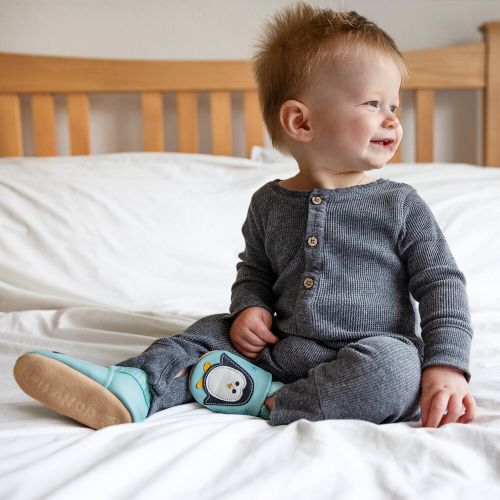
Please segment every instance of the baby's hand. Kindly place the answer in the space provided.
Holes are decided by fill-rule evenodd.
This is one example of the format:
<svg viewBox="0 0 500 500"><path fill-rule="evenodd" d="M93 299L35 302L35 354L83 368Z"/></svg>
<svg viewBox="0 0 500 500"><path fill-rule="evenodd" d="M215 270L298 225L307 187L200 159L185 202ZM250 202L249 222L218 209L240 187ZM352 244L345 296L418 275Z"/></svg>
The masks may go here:
<svg viewBox="0 0 500 500"><path fill-rule="evenodd" d="M230 330L230 338L235 348L243 355L251 359L255 359L260 351L269 343L276 344L280 339L274 335L270 329L272 325L272 315L268 310L260 307L249 307L238 314L234 320Z"/></svg>
<svg viewBox="0 0 500 500"><path fill-rule="evenodd" d="M420 402L422 427L437 427L447 423L466 423L470 421L475 417L476 405L474 398L469 390L469 386L461 370L448 366L431 366L423 370L421 385L422 392Z"/></svg>

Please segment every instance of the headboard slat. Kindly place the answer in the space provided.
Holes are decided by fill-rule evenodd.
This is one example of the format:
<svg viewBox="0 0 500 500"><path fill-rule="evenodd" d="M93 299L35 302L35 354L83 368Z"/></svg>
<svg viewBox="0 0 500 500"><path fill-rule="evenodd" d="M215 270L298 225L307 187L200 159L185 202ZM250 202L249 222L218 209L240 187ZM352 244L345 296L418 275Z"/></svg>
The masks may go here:
<svg viewBox="0 0 500 500"><path fill-rule="evenodd" d="M160 152L165 151L164 134L163 95L159 92L142 92L141 97L143 136L143 151Z"/></svg>
<svg viewBox="0 0 500 500"><path fill-rule="evenodd" d="M177 117L178 139L178 151L184 153L199 153L198 126L198 98L196 92L179 92L177 95Z"/></svg>
<svg viewBox="0 0 500 500"><path fill-rule="evenodd" d="M23 146L21 122L20 101L19 96L15 94L0 94L0 156L24 156Z"/></svg>
<svg viewBox="0 0 500 500"><path fill-rule="evenodd" d="M485 57L486 47L484 43L475 43L447 47L403 52L404 57L410 74L410 79L403 83L403 89L473 89L485 87Z"/></svg>
<svg viewBox="0 0 500 500"><path fill-rule="evenodd" d="M55 112L54 97L50 94L35 94L31 96L31 107L35 152L35 156L54 156L57 154L56 139Z"/></svg>
<svg viewBox="0 0 500 500"><path fill-rule="evenodd" d="M250 157L251 150L252 146L263 146L264 127L263 120L262 120L257 91L246 91L244 93L245 139L245 146L246 156Z"/></svg>
<svg viewBox="0 0 500 500"><path fill-rule="evenodd" d="M484 102L484 165L489 166L500 166L500 63L500 23L487 23L480 28L483 31L488 49L486 55L486 88Z"/></svg>
<svg viewBox="0 0 500 500"><path fill-rule="evenodd" d="M52 92L56 93L127 92L158 91L169 92L201 90L245 90L254 88L255 84L252 74L250 61L172 61L101 59L0 53L0 93L31 93Z"/></svg>
<svg viewBox="0 0 500 500"><path fill-rule="evenodd" d="M231 97L230 92L218 92L210 92L210 107L211 123L212 145L212 153L215 155L232 155L232 130L231 107Z"/></svg>
<svg viewBox="0 0 500 500"><path fill-rule="evenodd" d="M84 94L69 94L67 98L68 118L71 149L71 155L86 155L90 154L90 141L89 118L89 102L88 95Z"/></svg>
<svg viewBox="0 0 500 500"><path fill-rule="evenodd" d="M433 162L434 140L434 90L417 89L415 93L416 119L416 162Z"/></svg>

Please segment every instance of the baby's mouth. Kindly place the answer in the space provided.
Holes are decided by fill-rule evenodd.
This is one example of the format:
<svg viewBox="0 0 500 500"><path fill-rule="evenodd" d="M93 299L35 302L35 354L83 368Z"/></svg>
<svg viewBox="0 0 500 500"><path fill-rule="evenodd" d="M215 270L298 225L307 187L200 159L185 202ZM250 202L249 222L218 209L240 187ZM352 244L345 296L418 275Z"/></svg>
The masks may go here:
<svg viewBox="0 0 500 500"><path fill-rule="evenodd" d="M380 140L372 140L369 142L385 147L390 146L396 142L392 139L382 139Z"/></svg>

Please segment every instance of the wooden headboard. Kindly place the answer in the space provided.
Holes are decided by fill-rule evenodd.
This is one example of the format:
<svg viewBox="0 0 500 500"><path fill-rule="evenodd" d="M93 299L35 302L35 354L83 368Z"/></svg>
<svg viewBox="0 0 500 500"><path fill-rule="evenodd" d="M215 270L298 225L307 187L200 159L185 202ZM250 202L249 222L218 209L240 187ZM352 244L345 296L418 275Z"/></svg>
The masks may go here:
<svg viewBox="0 0 500 500"><path fill-rule="evenodd" d="M25 55L0 53L0 156L24 156L23 150L20 96L28 93L31 101L32 123L36 157L57 155L54 94L66 94L71 150L72 155L90 154L89 93L112 93L133 92L141 94L144 151L164 151L163 92L175 92L177 105L178 152L199 152L197 93L208 92L210 96L211 143L213 154L230 155L232 151L231 92L243 92L245 149L248 154L252 145L262 145L264 132L255 85L249 61L149 61L92 59ZM415 91L416 125L416 162L433 162L434 140L433 124L435 91L442 89L481 89L484 93L484 138L483 151L484 165L500 167L500 20L481 25L485 42L409 52L404 53L411 76L402 88ZM401 156L400 150L392 161L398 161Z"/></svg>

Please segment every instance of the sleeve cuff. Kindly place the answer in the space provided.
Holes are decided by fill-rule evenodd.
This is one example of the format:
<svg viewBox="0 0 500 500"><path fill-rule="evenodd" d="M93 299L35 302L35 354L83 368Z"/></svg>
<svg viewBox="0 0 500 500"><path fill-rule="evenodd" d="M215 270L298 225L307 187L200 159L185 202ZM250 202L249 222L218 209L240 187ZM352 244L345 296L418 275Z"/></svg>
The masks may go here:
<svg viewBox="0 0 500 500"><path fill-rule="evenodd" d="M250 307L260 307L265 309L269 311L274 316L274 311L266 304L262 302L258 301L250 301L236 305L231 305L230 309L230 313L226 314L223 319L233 319L241 312L246 309Z"/></svg>
<svg viewBox="0 0 500 500"><path fill-rule="evenodd" d="M439 365L448 365L463 371L465 377L468 383L471 377L469 369L469 359L471 342L471 338L469 334L461 330L449 330L447 331L437 331L427 334L424 344L424 359L422 369L432 366Z"/></svg>

